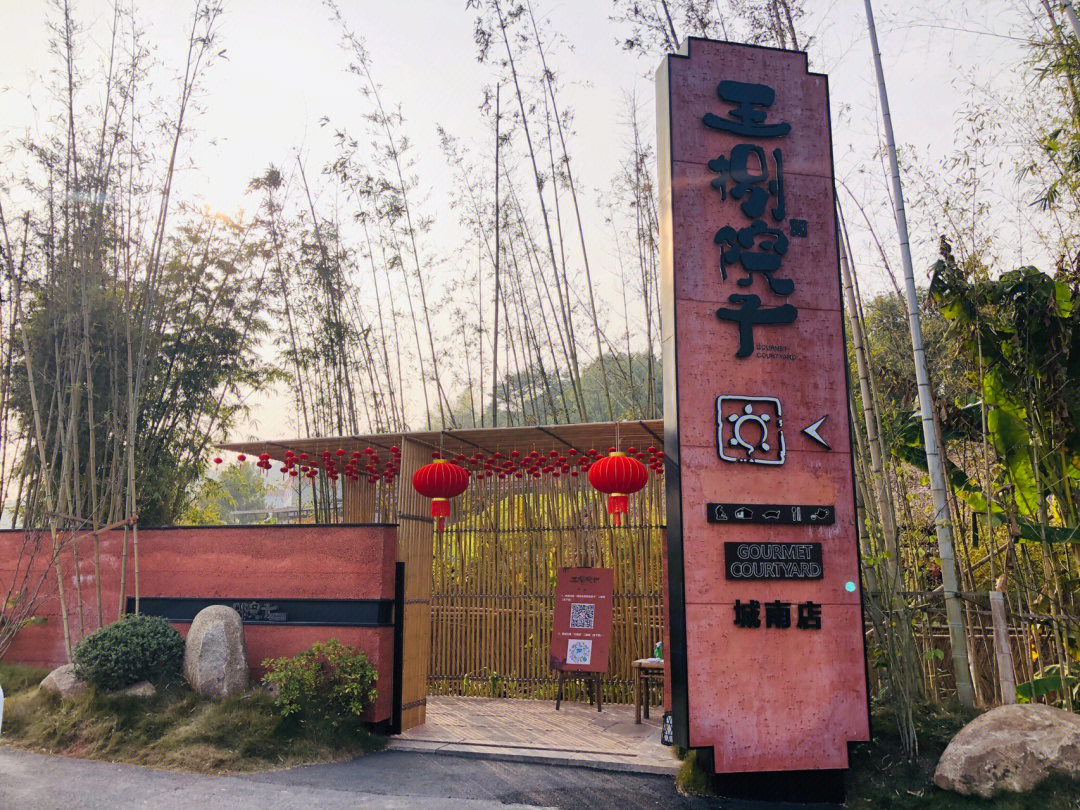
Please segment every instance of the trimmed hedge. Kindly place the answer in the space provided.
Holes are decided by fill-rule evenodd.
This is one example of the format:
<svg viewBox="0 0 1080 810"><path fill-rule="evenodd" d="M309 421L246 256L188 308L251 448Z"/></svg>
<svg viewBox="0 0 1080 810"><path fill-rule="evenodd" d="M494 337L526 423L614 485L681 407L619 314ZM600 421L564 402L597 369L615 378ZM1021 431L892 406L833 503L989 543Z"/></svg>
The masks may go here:
<svg viewBox="0 0 1080 810"><path fill-rule="evenodd" d="M121 689L144 680L161 683L177 680L182 672L185 642L182 636L164 618L142 615L127 615L115 623L95 632L80 642L72 652L76 675L101 690L110 691Z"/></svg>

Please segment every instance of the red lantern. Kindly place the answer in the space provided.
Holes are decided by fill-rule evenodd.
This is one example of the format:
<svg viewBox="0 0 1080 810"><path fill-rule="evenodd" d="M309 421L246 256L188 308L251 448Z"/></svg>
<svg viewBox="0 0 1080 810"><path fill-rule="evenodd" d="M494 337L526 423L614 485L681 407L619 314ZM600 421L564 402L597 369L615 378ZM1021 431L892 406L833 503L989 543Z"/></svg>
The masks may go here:
<svg viewBox="0 0 1080 810"><path fill-rule="evenodd" d="M588 472L589 483L596 489L608 495L608 511L612 516L613 524L617 526L621 525L621 515L628 511L628 495L638 491L644 487L648 479L648 471L640 461L621 452L613 451L607 457L599 459L590 465Z"/></svg>
<svg viewBox="0 0 1080 810"><path fill-rule="evenodd" d="M432 499L431 508L431 515L438 520L438 530L443 530L445 517L450 516L450 506L449 499L463 493L468 486L469 473L457 465L444 459L438 458L431 463L422 467L415 472L412 479L414 489L423 496Z"/></svg>

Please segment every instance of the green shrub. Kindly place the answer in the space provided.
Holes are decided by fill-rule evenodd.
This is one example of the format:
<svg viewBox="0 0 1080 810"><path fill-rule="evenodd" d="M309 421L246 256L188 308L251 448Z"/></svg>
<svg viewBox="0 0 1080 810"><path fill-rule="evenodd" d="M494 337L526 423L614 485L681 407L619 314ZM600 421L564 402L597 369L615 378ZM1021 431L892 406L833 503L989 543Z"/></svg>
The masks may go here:
<svg viewBox="0 0 1080 810"><path fill-rule="evenodd" d="M124 688L140 681L169 682L179 678L183 665L184 639L164 618L141 615L128 615L113 624L94 632L75 647L73 654L76 675L100 689L110 691Z"/></svg>
<svg viewBox="0 0 1080 810"><path fill-rule="evenodd" d="M375 701L377 672L363 653L334 639L312 645L311 649L290 658L268 659L262 663L268 670L262 681L275 695L274 705L286 730L295 729L302 725L326 726L335 731L354 731L359 728L361 715Z"/></svg>

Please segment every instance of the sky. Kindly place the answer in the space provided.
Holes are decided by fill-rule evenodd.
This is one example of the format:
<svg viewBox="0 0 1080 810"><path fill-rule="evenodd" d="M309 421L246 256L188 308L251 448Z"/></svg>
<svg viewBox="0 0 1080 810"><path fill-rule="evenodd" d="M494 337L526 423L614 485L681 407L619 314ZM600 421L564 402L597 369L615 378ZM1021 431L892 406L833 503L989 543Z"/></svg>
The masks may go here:
<svg viewBox="0 0 1080 810"><path fill-rule="evenodd" d="M232 215L254 206L244 193L249 180L271 164L294 166L298 154L310 171L324 165L332 154L329 128L319 125L323 116L353 131L361 131L363 102L339 44L340 35L321 2L313 0L226 0L220 32L224 57L209 70L176 195ZM400 106L414 151L425 211L436 219L433 241L454 241L457 217L447 206L454 173L444 162L435 128L438 124L475 147L491 137L478 111L483 88L493 80L490 68L477 62L473 34L474 13L459 0L341 0L343 15L370 50L373 70L387 100ZM969 102L972 82L1015 93L1024 89L1023 44L1015 39L1024 14L1014 3L981 2L969 11L940 1L878 2L875 8L897 139L931 169L956 151L956 126ZM658 61L624 52L616 40L623 31L610 20L611 0L533 0L536 11L560 37L549 56L564 88L564 101L576 110L571 147L579 187L586 191L585 224L601 291L614 276L614 252L603 236L603 195L624 156L618 131L628 93L635 94L651 134L654 98L652 75ZM862 0L807 0L811 70L829 74L837 178L857 193L871 218L887 237L891 216L880 160L873 157L879 138L877 99ZM0 149L4 149L46 116L50 101L44 88L52 63L48 50L48 4L42 0L0 0L0 29L8 33L0 57ZM193 1L144 0L134 3L163 71L181 68ZM296 429L281 397L270 395L252 402L252 421L237 428L233 437L293 435ZM104 51L112 5L104 0L74 1L77 16L88 29L87 57ZM864 292L884 289L887 282L868 236L853 232ZM916 274L923 282L932 256L931 226L915 219L913 228L927 238L916 244ZM1015 192L1005 176L1000 193L1003 198Z"/></svg>

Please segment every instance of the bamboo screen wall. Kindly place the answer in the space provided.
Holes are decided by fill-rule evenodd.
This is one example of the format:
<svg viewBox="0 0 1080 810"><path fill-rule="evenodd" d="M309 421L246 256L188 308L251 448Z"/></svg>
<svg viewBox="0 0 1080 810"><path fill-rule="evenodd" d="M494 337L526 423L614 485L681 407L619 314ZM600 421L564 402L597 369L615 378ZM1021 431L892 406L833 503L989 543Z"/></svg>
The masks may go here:
<svg viewBox="0 0 1080 810"><path fill-rule="evenodd" d="M281 460L287 450L319 458L324 452L372 450L384 461L395 444L402 452L400 473L393 482L343 481L343 521L398 523L399 560L406 564L403 699L403 728L424 723L426 693L553 698L556 682L548 663L556 570L565 566L601 566L615 568L614 628L608 672L603 681L606 702L631 701L630 661L650 655L662 634L662 530L665 513L663 480L651 474L645 489L630 498L630 510L621 528L612 528L604 496L592 490L584 476L471 479L467 493L453 501L453 512L444 532L435 532L427 501L412 490L410 476L438 450L451 459L457 454L566 451L596 449L603 453L611 446L663 447L661 421L442 431L236 443L223 448Z"/></svg>
<svg viewBox="0 0 1080 810"><path fill-rule="evenodd" d="M468 491L454 502L454 522L435 535L431 602L432 630L429 682L432 693L553 699L556 681L549 665L556 571L559 567L594 566L615 569L613 633L608 672L603 681L606 702L632 702L630 661L649 656L662 636L662 528L664 517L663 479L651 476L644 490L630 499L630 510L621 528L612 528L604 497L591 489L584 477L473 480Z"/></svg>

